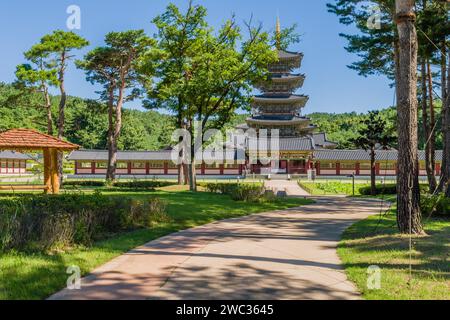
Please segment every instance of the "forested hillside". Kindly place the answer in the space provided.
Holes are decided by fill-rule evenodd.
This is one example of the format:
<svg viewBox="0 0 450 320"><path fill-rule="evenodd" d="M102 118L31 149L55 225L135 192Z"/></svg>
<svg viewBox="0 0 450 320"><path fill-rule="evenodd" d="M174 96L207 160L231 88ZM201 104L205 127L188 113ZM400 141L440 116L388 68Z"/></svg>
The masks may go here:
<svg viewBox="0 0 450 320"><path fill-rule="evenodd" d="M157 150L170 145L170 137L174 127L173 119L169 116L153 111L124 110L123 119L123 128L118 147L123 150ZM84 148L95 149L105 149L108 124L106 106L97 101L75 97L69 97L66 112L66 137L69 141L79 144ZM42 98L40 94L17 89L8 84L0 83L0 131L12 128L29 128L36 129L42 132L46 132L46 124L45 111L42 105ZM59 97L52 97L53 119L57 118L57 106Z"/></svg>
<svg viewBox="0 0 450 320"><path fill-rule="evenodd" d="M123 129L119 143L119 149L126 150L157 150L170 145L171 134L175 126L173 117L153 111L125 110L123 121ZM106 149L107 114L105 105L97 101L75 97L69 97L67 108L67 121L66 135L67 139L89 149ZM32 128L45 132L46 128L45 112L42 106L42 99L40 94L17 89L9 84L0 83L0 130L5 130L11 128ZM318 126L317 132L326 132L329 139L338 143L338 148L356 148L349 140L356 137L357 131L366 115L353 112L340 114L324 113L313 113L308 115L314 124ZM388 122L390 130L396 131L396 108L389 108L379 111ZM245 121L248 115L242 114L236 114L234 119L226 126L230 128ZM422 132L422 126L419 122L420 149L422 149L425 142ZM56 119L58 97L52 97L54 118ZM442 148L442 139L438 133L437 140L437 149ZM440 133L439 120L435 132ZM436 114L440 114L439 102Z"/></svg>

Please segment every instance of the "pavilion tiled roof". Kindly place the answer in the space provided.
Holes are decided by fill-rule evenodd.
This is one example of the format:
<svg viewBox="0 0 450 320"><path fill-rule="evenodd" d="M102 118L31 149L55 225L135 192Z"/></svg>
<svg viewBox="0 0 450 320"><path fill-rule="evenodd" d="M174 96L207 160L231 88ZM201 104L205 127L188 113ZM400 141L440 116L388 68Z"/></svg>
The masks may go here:
<svg viewBox="0 0 450 320"><path fill-rule="evenodd" d="M40 150L44 148L52 148L62 150L74 150L79 148L79 146L70 142L66 142L50 135L44 134L39 132L35 130L27 129L12 129L7 131L0 133L0 150Z"/></svg>

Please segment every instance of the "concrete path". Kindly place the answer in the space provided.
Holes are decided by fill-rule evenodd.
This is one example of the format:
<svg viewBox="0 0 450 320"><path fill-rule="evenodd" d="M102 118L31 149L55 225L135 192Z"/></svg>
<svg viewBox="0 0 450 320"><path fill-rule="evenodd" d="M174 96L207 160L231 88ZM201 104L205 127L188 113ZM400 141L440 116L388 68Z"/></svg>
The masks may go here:
<svg viewBox="0 0 450 320"><path fill-rule="evenodd" d="M292 181L284 180L267 180L264 182L266 188L274 191L275 195L277 192L281 192L285 191L288 196L307 196L310 194L307 192L299 186L296 180Z"/></svg>
<svg viewBox="0 0 450 320"><path fill-rule="evenodd" d="M117 258L99 268L92 274L82 280L82 290L63 290L49 299L356 299L360 297L353 284L348 281L336 253L336 247L342 233L349 225L372 214L378 213L381 204L377 201L341 198L318 198L317 203L293 209L271 212L222 221L169 235L149 243Z"/></svg>

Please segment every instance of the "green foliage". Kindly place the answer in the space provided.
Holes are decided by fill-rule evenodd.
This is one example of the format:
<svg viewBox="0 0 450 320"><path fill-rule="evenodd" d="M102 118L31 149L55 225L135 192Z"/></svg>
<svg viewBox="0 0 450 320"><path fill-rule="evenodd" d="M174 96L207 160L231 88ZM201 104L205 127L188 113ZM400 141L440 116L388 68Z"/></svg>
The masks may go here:
<svg viewBox="0 0 450 320"><path fill-rule="evenodd" d="M390 195L395 194L397 193L396 188L396 184L377 184L376 187L376 195ZM362 187L364 188L359 188L359 190L360 194L365 195L370 195L370 187ZM421 192L425 194L428 190L428 186L422 183L419 187L421 191Z"/></svg>
<svg viewBox="0 0 450 320"><path fill-rule="evenodd" d="M373 151L379 145L384 148L387 148L393 145L395 139L393 129L395 128L389 128L389 124L387 120L383 118L379 111L369 111L365 119L361 120L362 127L357 131L358 136L354 139L351 140L356 146L365 150L369 150Z"/></svg>
<svg viewBox="0 0 450 320"><path fill-rule="evenodd" d="M354 142L359 136L358 132L362 130L366 127L364 121L370 118L370 114L359 114L355 112L336 114L326 113L313 113L308 115L312 120L313 123L318 127L317 131L327 133L328 139L337 143L339 149L353 149L358 147ZM392 132L396 131L396 109L393 107L387 109L379 110L377 117L385 123L386 131L388 132ZM392 143L393 148L397 146Z"/></svg>
<svg viewBox="0 0 450 320"><path fill-rule="evenodd" d="M223 125L228 122L239 108L249 109L249 97L253 83L267 78L267 65L276 60L276 56L270 45L270 36L259 27L248 26L248 36L245 40L240 29L237 25L233 17L225 22L221 28L214 33L213 28L209 26L206 20L206 9L199 5L193 5L191 0L185 13L181 12L179 8L172 4L168 6L164 14L158 16L153 20L158 30L156 37L158 41L158 50L156 65L156 81L153 86L147 88L149 98L146 104L148 108L163 108L174 113L177 118L178 125L195 120L202 121L204 131L210 128L222 129Z"/></svg>
<svg viewBox="0 0 450 320"><path fill-rule="evenodd" d="M94 100L68 96L67 100L66 115L65 135L68 140L81 146L86 149L105 149L107 145L107 133L108 123L106 111L106 105ZM123 131L119 140L119 147L128 150L159 150L170 145L171 134L174 127L173 117L153 111L124 110L124 117ZM39 93L9 84L0 83L0 131L7 130L13 128L27 128L34 129L44 132L48 129L45 114L42 110L42 98ZM52 98L52 108L53 118L56 120L58 100L56 96Z"/></svg>
<svg viewBox="0 0 450 320"><path fill-rule="evenodd" d="M356 71L360 75L364 76L373 75L385 75L394 80L394 51L392 47L396 37L396 29L392 19L395 13L395 7L394 0L373 0L369 1L361 0L336 0L332 3L327 4L329 12L336 14L339 18L340 23L347 25L353 25L357 27L358 32L354 34L350 34L340 33L340 36L346 39L348 42L346 49L349 53L354 53L361 59L347 66ZM381 21L380 28L369 28L367 23L375 11L370 9L377 7L380 9L380 17Z"/></svg>
<svg viewBox="0 0 450 320"><path fill-rule="evenodd" d="M154 43L152 39L146 36L143 30L130 30L122 32L110 32L105 37L105 46L96 48L87 53L83 60L76 61L77 67L85 71L87 80L94 84L100 84L103 88L100 94L103 101L107 102L110 107L116 107L125 101L130 101L140 96L142 92L140 84L147 83L150 78L142 76L137 70L148 65L142 59L147 55Z"/></svg>
<svg viewBox="0 0 450 320"><path fill-rule="evenodd" d="M77 49L81 49L90 43L85 39L73 32L68 32L61 30L56 30L52 33L42 37L40 43L35 45L27 52L26 57L33 57L46 56L53 60L53 63L51 62L48 63L49 66L54 65L52 66L58 65L56 61L61 59L61 55L64 55L65 59L70 58L69 54L72 50ZM58 63L64 63L63 61L59 61ZM63 67L61 64L59 68Z"/></svg>
<svg viewBox="0 0 450 320"><path fill-rule="evenodd" d="M72 180L64 179L63 184L64 187L102 187L106 186L105 181L103 180Z"/></svg>
<svg viewBox="0 0 450 320"><path fill-rule="evenodd" d="M167 186L175 185L177 183L175 182L168 181L154 180L135 180L131 181L118 181L114 182L113 186L119 188L125 188L137 190L152 190L156 188L159 188Z"/></svg>
<svg viewBox="0 0 450 320"><path fill-rule="evenodd" d="M450 216L450 199L443 194L430 195L428 194L422 194L421 196L420 203L421 211L424 216L433 216L431 215L438 216L440 215L445 216Z"/></svg>
<svg viewBox="0 0 450 320"><path fill-rule="evenodd" d="M12 249L23 250L27 249L46 250L57 248L64 248L74 245L91 245L93 241L106 238L109 234L140 227L149 226L154 222L165 220L165 204L158 199L150 198L144 201L126 197L115 197L105 196L97 193L92 195L76 194L54 196L40 195L6 199L0 200L0 250L4 251Z"/></svg>
<svg viewBox="0 0 450 320"><path fill-rule="evenodd" d="M265 192L264 185L259 183L202 183L198 185L202 185L208 192L224 194L229 195L233 200L238 201L247 201L251 202L263 200Z"/></svg>
<svg viewBox="0 0 450 320"><path fill-rule="evenodd" d="M71 188L94 187L106 187L101 191L107 191L109 192L114 191L118 192L129 191L153 191L157 188L159 188L173 185L177 184L175 182L158 180L143 180L121 181L116 181L109 185L103 180L69 180L65 179L63 183L65 188Z"/></svg>
<svg viewBox="0 0 450 320"><path fill-rule="evenodd" d="M40 130L45 132L46 128L46 123L45 114L41 112L42 98L38 93L16 87L10 84L0 83L0 130L3 131L12 128L28 128Z"/></svg>
<svg viewBox="0 0 450 320"><path fill-rule="evenodd" d="M375 192L376 190L375 195L388 195L395 194L397 193L396 188L396 184L377 184L376 187ZM361 195L371 195L371 190L370 185L369 187L365 187L359 188L359 191Z"/></svg>

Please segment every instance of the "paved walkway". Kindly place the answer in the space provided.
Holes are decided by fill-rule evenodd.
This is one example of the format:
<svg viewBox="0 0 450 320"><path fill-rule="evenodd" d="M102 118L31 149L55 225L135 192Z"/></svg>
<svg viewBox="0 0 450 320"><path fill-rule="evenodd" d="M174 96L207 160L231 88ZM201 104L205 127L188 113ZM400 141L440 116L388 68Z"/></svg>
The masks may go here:
<svg viewBox="0 0 450 320"><path fill-rule="evenodd" d="M288 196L306 196L310 195L303 189L299 186L296 180L292 181L284 180L267 180L263 183L265 183L265 187L272 190L276 193L285 191Z"/></svg>
<svg viewBox="0 0 450 320"><path fill-rule="evenodd" d="M317 203L297 208L254 215L222 221L169 235L149 243L117 258L99 268L92 274L82 280L82 290L64 290L54 295L50 299L358 299L359 295L352 283L348 281L336 253L336 247L342 232L353 223L379 211L380 202L360 199L334 198L318 198Z"/></svg>

